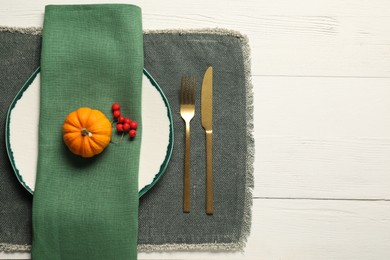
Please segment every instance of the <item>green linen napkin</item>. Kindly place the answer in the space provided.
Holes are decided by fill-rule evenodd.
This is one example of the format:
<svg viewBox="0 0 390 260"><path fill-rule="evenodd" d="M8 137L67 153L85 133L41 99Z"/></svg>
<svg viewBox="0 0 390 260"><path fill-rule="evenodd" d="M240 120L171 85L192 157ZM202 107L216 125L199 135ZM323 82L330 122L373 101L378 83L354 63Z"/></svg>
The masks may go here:
<svg viewBox="0 0 390 260"><path fill-rule="evenodd" d="M138 167L141 136L141 127L139 127L137 137L132 141L126 138L117 143L112 143L100 154L88 159L82 158L71 153L64 143L62 137L62 125L67 115L81 106L100 110L111 120L111 105L116 102L120 103L122 113L141 123L141 94L143 62L143 46L141 12L138 6L119 4L98 4L96 5L55 5L46 7L43 32L41 64L41 86L39 132L39 151L37 179L33 201L33 230L32 253L33 259L137 259L138 199Z"/></svg>

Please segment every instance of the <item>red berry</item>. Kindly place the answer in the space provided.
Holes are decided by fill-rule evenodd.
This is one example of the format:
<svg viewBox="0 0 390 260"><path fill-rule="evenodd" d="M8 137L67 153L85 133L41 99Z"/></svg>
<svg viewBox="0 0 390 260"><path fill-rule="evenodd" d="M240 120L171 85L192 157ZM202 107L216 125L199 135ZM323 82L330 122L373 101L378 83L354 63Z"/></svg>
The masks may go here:
<svg viewBox="0 0 390 260"><path fill-rule="evenodd" d="M120 105L118 103L114 103L112 106L112 110L115 111L121 110L120 109Z"/></svg>
<svg viewBox="0 0 390 260"><path fill-rule="evenodd" d="M119 132L123 132L124 129L122 124L117 124L116 126L116 130Z"/></svg>
<svg viewBox="0 0 390 260"><path fill-rule="evenodd" d="M137 135L136 130L133 129L129 131L129 136L132 138L136 137L136 133Z"/></svg>
<svg viewBox="0 0 390 260"><path fill-rule="evenodd" d="M131 121L131 119L127 118L125 118L124 121L124 123L126 123L130 125Z"/></svg>
<svg viewBox="0 0 390 260"><path fill-rule="evenodd" d="M123 126L123 130L125 131L129 131L130 129L130 124L126 123L124 123Z"/></svg>
<svg viewBox="0 0 390 260"><path fill-rule="evenodd" d="M124 123L124 121L125 117L123 116L119 116L117 121L119 122L117 123Z"/></svg>
<svg viewBox="0 0 390 260"><path fill-rule="evenodd" d="M138 127L138 123L136 121L132 121L130 124L131 129L137 129Z"/></svg>
<svg viewBox="0 0 390 260"><path fill-rule="evenodd" d="M118 110L116 110L113 112L113 116L116 118L119 118L121 114L122 113Z"/></svg>

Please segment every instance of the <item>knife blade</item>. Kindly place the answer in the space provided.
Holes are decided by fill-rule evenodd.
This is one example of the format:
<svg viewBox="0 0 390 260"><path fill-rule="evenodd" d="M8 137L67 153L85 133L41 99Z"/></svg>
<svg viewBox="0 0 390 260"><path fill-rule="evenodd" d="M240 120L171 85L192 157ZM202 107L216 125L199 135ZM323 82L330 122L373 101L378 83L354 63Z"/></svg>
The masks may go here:
<svg viewBox="0 0 390 260"><path fill-rule="evenodd" d="M205 130L206 136L206 214L213 214L214 210L213 203L213 178L212 155L212 125L213 103L213 69L210 65L206 71L204 75L202 84L201 101L201 119L202 125Z"/></svg>

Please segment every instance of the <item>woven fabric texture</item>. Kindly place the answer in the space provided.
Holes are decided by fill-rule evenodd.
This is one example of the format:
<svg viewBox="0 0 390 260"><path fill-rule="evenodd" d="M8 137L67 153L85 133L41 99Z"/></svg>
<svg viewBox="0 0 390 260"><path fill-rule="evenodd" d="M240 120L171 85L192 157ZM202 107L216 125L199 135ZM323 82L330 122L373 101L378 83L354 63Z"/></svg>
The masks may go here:
<svg viewBox="0 0 390 260"><path fill-rule="evenodd" d="M160 244L161 248L170 247L166 244L185 244L176 248L184 248L189 244L201 244L205 248L217 248L221 245L234 247L240 243L246 233L244 219L246 201L247 177L247 103L246 74L244 61L243 38L238 35L214 32L204 33L195 31L191 33L178 32L169 34L162 32L145 36L145 66L162 87L169 101L172 110L175 129L174 148L170 163L164 176L154 188L141 199L139 237L139 244ZM205 151L205 132L201 125L200 99L203 75L208 66L213 66L213 139L214 215L205 215L205 180L206 176ZM191 124L191 213L182 214L182 203L185 138L185 125L179 113L179 95L180 79L182 75L193 75L196 79L196 112Z"/></svg>
<svg viewBox="0 0 390 260"><path fill-rule="evenodd" d="M122 104L121 111L141 124L141 94L143 66L143 43L141 19L141 11L139 7L128 5L106 4L108 5L84 5L46 6L42 42L38 164L37 179L33 198L32 219L33 234L32 243L32 259L137 259L138 218L138 166L142 133L132 141L127 140L119 143L111 143L102 153L91 158L83 158L70 152L62 140L62 125L67 115L82 106L100 110L112 121L111 105L116 102Z"/></svg>
<svg viewBox="0 0 390 260"><path fill-rule="evenodd" d="M1 32L0 35L0 244L4 243L18 245L27 245L31 243L31 209L32 197L27 190L20 189L20 184L15 177L12 167L8 160L5 143L5 124L8 108L21 87L39 65L40 59L41 40L39 36L25 34L6 32Z"/></svg>
<svg viewBox="0 0 390 260"><path fill-rule="evenodd" d="M238 33L226 30L178 30L144 32L144 49L145 67L160 85L170 104L173 116L175 133L172 157L165 173L157 184L140 199L139 212L139 230L138 247L140 251L193 250L239 250L243 248L250 229L253 179L253 173L252 98L250 79L249 50L247 39ZM209 65L214 66L214 147L213 156L214 170L215 214L211 216L205 215L205 134L200 122L200 96L203 73ZM196 113L191 125L191 155L191 190L192 208L189 214L182 214L182 201L184 158L184 123L179 114L179 97L180 79L181 75L194 75L197 81L196 98ZM21 42L29 40L34 44L39 45L39 35L31 40L30 30L27 34L13 33L0 33L3 38L15 38L15 48L22 48ZM21 236L17 243L30 244L28 225L22 227L13 221L3 227L11 234L12 230L19 229ZM8 199L27 208L20 220L28 223L30 217L28 209L29 202L7 194ZM24 193L22 186L18 187L16 178L9 168L5 173L12 184L14 194ZM5 236L0 242L12 242L10 236ZM30 63L30 72L36 68L36 64ZM0 192L0 200L7 195ZM15 212L7 214L11 217ZM11 72L17 70L17 65Z"/></svg>

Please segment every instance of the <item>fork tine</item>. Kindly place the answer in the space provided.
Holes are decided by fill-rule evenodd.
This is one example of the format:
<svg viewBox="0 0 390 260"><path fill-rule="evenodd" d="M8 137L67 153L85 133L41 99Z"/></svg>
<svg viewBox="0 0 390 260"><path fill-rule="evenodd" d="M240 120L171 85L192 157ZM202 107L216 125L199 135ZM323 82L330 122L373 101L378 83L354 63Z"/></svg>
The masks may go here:
<svg viewBox="0 0 390 260"><path fill-rule="evenodd" d="M186 77L185 80L185 104L188 104L190 99L189 84L189 77Z"/></svg>
<svg viewBox="0 0 390 260"><path fill-rule="evenodd" d="M184 76L181 78L180 91L180 103L183 104L195 104L195 94L196 82L195 77Z"/></svg>
<svg viewBox="0 0 390 260"><path fill-rule="evenodd" d="M189 101L190 104L195 104L195 85L196 87L195 77L191 77L191 84L190 95L191 97Z"/></svg>
<svg viewBox="0 0 390 260"><path fill-rule="evenodd" d="M190 104L191 102L191 77L187 77L187 104Z"/></svg>
<svg viewBox="0 0 390 260"><path fill-rule="evenodd" d="M187 77L185 76L182 77L181 88L181 102L182 104L186 104L187 102Z"/></svg>
<svg viewBox="0 0 390 260"><path fill-rule="evenodd" d="M192 94L192 77L189 77L188 80L188 104L192 104L193 95Z"/></svg>
<svg viewBox="0 0 390 260"><path fill-rule="evenodd" d="M184 75L181 79L180 88L180 103L183 104L184 100Z"/></svg>

